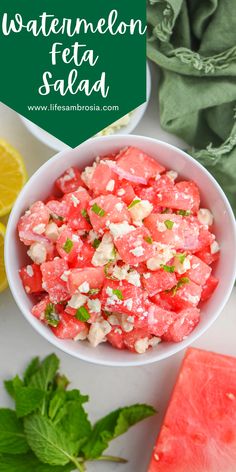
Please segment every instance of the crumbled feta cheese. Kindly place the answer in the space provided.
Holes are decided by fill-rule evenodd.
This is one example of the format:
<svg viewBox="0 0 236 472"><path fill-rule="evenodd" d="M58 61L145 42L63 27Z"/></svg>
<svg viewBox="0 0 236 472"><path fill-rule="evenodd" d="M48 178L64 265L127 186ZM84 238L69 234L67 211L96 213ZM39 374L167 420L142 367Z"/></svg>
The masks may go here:
<svg viewBox="0 0 236 472"><path fill-rule="evenodd" d="M99 239L99 235L96 231L92 230L90 230L89 233L88 237L88 241L89 243L93 243L95 239Z"/></svg>
<svg viewBox="0 0 236 472"><path fill-rule="evenodd" d="M88 293L90 290L90 286L88 282L86 281L82 283L78 288L81 293Z"/></svg>
<svg viewBox="0 0 236 472"><path fill-rule="evenodd" d="M121 267L120 267L116 265L113 270L112 275L114 277L119 280L126 280L131 284L138 287L141 286L140 278L140 274L135 270L133 270L129 272L130 268L130 266L129 265L125 265Z"/></svg>
<svg viewBox="0 0 236 472"><path fill-rule="evenodd" d="M135 350L138 354L142 354L146 352L149 346L149 340L146 336L145 338L140 339L135 342L134 346Z"/></svg>
<svg viewBox="0 0 236 472"><path fill-rule="evenodd" d="M122 188L118 190L117 195L119 196L123 196L125 194L125 190Z"/></svg>
<svg viewBox="0 0 236 472"><path fill-rule="evenodd" d="M123 221L122 223L111 223L109 224L109 228L114 239L121 237L135 230L135 227L131 225L129 225L127 221Z"/></svg>
<svg viewBox="0 0 236 472"><path fill-rule="evenodd" d="M85 184L89 187L89 184L93 176L95 170L97 166L97 163L95 162L94 161L93 166L87 166L81 175L81 178Z"/></svg>
<svg viewBox="0 0 236 472"><path fill-rule="evenodd" d="M68 275L70 274L70 270L66 271L64 271L64 272L61 276L60 278L62 278L60 279L66 282L68 281Z"/></svg>
<svg viewBox="0 0 236 472"><path fill-rule="evenodd" d="M166 175L173 181L175 181L178 176L178 173L176 171L172 170L168 171L167 170Z"/></svg>
<svg viewBox="0 0 236 472"><path fill-rule="evenodd" d="M155 337L152 337L149 341L149 345L150 347L154 347L160 343L161 342L161 338L157 337L153 336Z"/></svg>
<svg viewBox="0 0 236 472"><path fill-rule="evenodd" d="M137 225L138 225L143 222L141 221L148 216L149 216L153 209L153 205L147 200L140 200L140 201L130 208L129 211L131 214L132 219L134 224Z"/></svg>
<svg viewBox="0 0 236 472"><path fill-rule="evenodd" d="M117 211L121 212L122 210L124 205L122 205L124 204L120 202L116 204L115 207L117 210Z"/></svg>
<svg viewBox="0 0 236 472"><path fill-rule="evenodd" d="M127 274L126 280L131 284L137 287L139 287L141 286L140 275L137 271L133 270Z"/></svg>
<svg viewBox="0 0 236 472"><path fill-rule="evenodd" d="M73 206L76 207L77 207L80 202L78 198L73 194L71 194L71 199L73 203Z"/></svg>
<svg viewBox="0 0 236 472"><path fill-rule="evenodd" d="M211 226L213 223L213 216L211 212L207 209L203 209L203 208L199 210L197 214L197 217L200 223L204 225Z"/></svg>
<svg viewBox="0 0 236 472"><path fill-rule="evenodd" d="M79 333L78 333L74 339L74 341L85 340L87 337L89 331L87 326L85 326L85 328Z"/></svg>
<svg viewBox="0 0 236 472"><path fill-rule="evenodd" d="M170 261L170 259L174 256L176 252L174 248L168 245L160 243L155 243L156 251L157 251L156 255L151 258L147 260L147 268L152 271L159 269L162 264L166 265L165 264Z"/></svg>
<svg viewBox="0 0 236 472"><path fill-rule="evenodd" d="M106 341L106 336L111 330L112 329L109 323L105 320L104 320L100 322L96 322L91 325L88 336L88 339L90 343L93 347L95 347L101 343Z"/></svg>
<svg viewBox="0 0 236 472"><path fill-rule="evenodd" d="M106 190L109 191L111 191L111 193L114 189L115 185L115 181L113 179L109 180L109 181L106 186Z"/></svg>
<svg viewBox="0 0 236 472"><path fill-rule="evenodd" d="M174 259L174 264L173 264L175 267L175 271L179 274L183 274L188 270L191 268L191 256L186 256L182 264L181 262L177 256Z"/></svg>
<svg viewBox="0 0 236 472"><path fill-rule="evenodd" d="M124 306L127 307L128 310L131 311L133 306L133 302L132 298L128 298L130 299L126 299L124 302Z"/></svg>
<svg viewBox="0 0 236 472"><path fill-rule="evenodd" d="M157 222L157 225L156 225L159 232L164 232L168 229L167 228L164 222Z"/></svg>
<svg viewBox="0 0 236 472"><path fill-rule="evenodd" d="M148 271L147 273L143 273L143 277L146 279L149 279L151 275Z"/></svg>
<svg viewBox="0 0 236 472"><path fill-rule="evenodd" d="M107 305L113 305L122 304L122 302L113 291L114 290L110 287L107 287L106 291L106 295L107 294L109 298L107 300Z"/></svg>
<svg viewBox="0 0 236 472"><path fill-rule="evenodd" d="M226 396L231 400L235 400L236 398L234 394L230 392L225 394L227 395Z"/></svg>
<svg viewBox="0 0 236 472"><path fill-rule="evenodd" d="M119 327L120 323L120 322L117 316L115 315L110 315L108 318L109 323L113 326L116 325L118 325Z"/></svg>
<svg viewBox="0 0 236 472"><path fill-rule="evenodd" d="M217 241L214 241L210 246L210 251L212 255L216 254L218 251L219 253L220 247Z"/></svg>
<svg viewBox="0 0 236 472"><path fill-rule="evenodd" d="M33 232L40 235L44 233L46 226L46 225L42 223L37 225L33 228Z"/></svg>
<svg viewBox="0 0 236 472"><path fill-rule="evenodd" d="M27 273L29 277L33 277L34 273L33 269L31 265L27 265L26 270Z"/></svg>
<svg viewBox="0 0 236 472"><path fill-rule="evenodd" d="M30 247L27 253L32 260L37 264L41 264L46 261L47 253L46 248L42 243L34 242Z"/></svg>
<svg viewBox="0 0 236 472"><path fill-rule="evenodd" d="M51 222L46 226L45 230L45 234L47 238L54 242L59 238L60 232L59 228L58 227L55 222Z"/></svg>
<svg viewBox="0 0 236 472"><path fill-rule="evenodd" d="M128 315L122 314L121 320L121 324L123 331L129 333L127 332L131 332L134 328L134 324L133 322L129 322L127 316ZM131 316L130 318L132 318Z"/></svg>
<svg viewBox="0 0 236 472"><path fill-rule="evenodd" d="M139 257L143 255L144 253L144 248L142 246L138 246L135 248L130 250L129 252L131 253L137 257Z"/></svg>
<svg viewBox="0 0 236 472"><path fill-rule="evenodd" d="M121 335L122 334L122 330L119 328L115 328L114 331L115 334L117 334Z"/></svg>
<svg viewBox="0 0 236 472"><path fill-rule="evenodd" d="M25 288L26 293L30 293L30 287L28 286L23 287Z"/></svg>
<svg viewBox="0 0 236 472"><path fill-rule="evenodd" d="M113 241L111 236L109 233L105 233L100 244L96 250L93 256L92 260L92 264L97 267L106 265L108 262L115 259L115 254Z"/></svg>
<svg viewBox="0 0 236 472"><path fill-rule="evenodd" d="M72 308L77 309L84 305L87 301L88 298L86 296L79 293L75 293L71 298L68 303L68 306Z"/></svg>
<svg viewBox="0 0 236 472"><path fill-rule="evenodd" d="M88 302L88 307L91 312L96 313L100 313L101 311L101 303L99 299L89 299Z"/></svg>

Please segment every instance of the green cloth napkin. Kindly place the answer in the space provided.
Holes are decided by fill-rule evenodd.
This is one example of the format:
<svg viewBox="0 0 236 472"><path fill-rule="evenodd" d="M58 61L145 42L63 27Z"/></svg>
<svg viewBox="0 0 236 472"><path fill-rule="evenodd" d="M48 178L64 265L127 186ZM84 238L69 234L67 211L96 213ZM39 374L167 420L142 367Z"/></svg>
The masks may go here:
<svg viewBox="0 0 236 472"><path fill-rule="evenodd" d="M147 0L148 41L147 50L148 57L158 65L159 75L158 88L160 107L161 126L167 131L184 139L191 147L188 151L214 175L226 193L236 214L236 70L236 0Z"/></svg>

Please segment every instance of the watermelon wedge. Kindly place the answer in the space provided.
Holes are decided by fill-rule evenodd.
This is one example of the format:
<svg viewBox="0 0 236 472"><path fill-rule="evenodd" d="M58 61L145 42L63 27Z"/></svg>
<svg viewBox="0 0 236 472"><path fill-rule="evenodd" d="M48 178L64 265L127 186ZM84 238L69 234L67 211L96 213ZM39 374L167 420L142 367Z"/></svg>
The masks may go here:
<svg viewBox="0 0 236 472"><path fill-rule="evenodd" d="M191 348L187 350L160 433L154 448L150 464L147 472L236 472L236 358Z"/></svg>

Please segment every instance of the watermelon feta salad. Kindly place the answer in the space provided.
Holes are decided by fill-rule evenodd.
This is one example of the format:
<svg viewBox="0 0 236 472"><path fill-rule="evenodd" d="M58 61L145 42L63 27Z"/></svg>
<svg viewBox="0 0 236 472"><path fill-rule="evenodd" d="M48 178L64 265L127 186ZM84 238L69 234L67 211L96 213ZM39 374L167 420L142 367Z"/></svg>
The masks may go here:
<svg viewBox="0 0 236 472"><path fill-rule="evenodd" d="M188 336L200 321L201 304L211 296L219 282L214 275L214 264L219 257L220 249L212 229L213 216L210 210L201 207L199 189L194 182L181 179L174 170L167 170L153 158L137 148L127 147L114 154L97 158L95 162L81 172L75 167L68 168L55 182L54 194L49 196L45 202L37 201L21 216L18 225L18 232L21 242L28 248L27 253L31 261L19 271L26 292L33 300L32 315L48 326L59 339L88 340L94 347L106 341L118 349L126 349L141 354L161 342L180 342Z"/></svg>

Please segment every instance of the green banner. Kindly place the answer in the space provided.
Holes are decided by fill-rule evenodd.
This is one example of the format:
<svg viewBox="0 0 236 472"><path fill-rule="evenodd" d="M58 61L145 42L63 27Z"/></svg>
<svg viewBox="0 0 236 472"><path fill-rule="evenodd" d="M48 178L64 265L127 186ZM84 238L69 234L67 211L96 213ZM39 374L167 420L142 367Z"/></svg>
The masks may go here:
<svg viewBox="0 0 236 472"><path fill-rule="evenodd" d="M143 103L146 98L146 1L130 2L126 0L91 0L87 2L72 0L38 0L31 2L27 0L1 0L0 11L0 57L1 63L0 86L0 100L24 116L72 147L77 145Z"/></svg>

